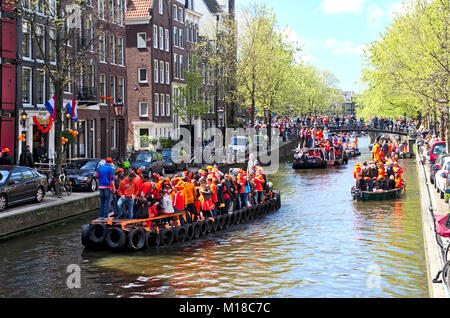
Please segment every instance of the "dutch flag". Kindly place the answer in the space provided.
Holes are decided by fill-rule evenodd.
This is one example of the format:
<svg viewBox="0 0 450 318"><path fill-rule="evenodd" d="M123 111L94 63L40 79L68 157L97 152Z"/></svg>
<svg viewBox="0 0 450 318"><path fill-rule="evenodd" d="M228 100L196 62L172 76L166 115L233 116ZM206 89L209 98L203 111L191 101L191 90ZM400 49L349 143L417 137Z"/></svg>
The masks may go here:
<svg viewBox="0 0 450 318"><path fill-rule="evenodd" d="M78 121L78 118L76 106L76 99L74 96L73 100L66 105L66 108L69 114L71 114L72 119L76 122Z"/></svg>
<svg viewBox="0 0 450 318"><path fill-rule="evenodd" d="M56 121L56 106L55 108L56 102L56 95L54 95L50 100L45 103L45 106L48 111L52 117L53 120Z"/></svg>

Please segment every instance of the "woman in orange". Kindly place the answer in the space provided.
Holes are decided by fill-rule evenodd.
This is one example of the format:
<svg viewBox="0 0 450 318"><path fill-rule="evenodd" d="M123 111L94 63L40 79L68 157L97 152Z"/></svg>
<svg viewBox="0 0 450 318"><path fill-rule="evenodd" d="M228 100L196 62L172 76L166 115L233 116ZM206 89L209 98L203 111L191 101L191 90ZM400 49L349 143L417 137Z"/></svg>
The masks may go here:
<svg viewBox="0 0 450 318"><path fill-rule="evenodd" d="M257 193L257 204L261 204L262 203L264 198L264 194L263 185L265 182L264 178L260 171L257 171L257 175L256 176L253 180L253 182L255 186L255 190Z"/></svg>
<svg viewBox="0 0 450 318"><path fill-rule="evenodd" d="M206 184L204 179L200 179L200 186L199 190L200 194L201 209L203 214L205 218L211 217L215 217L215 206L212 199L212 193L209 185Z"/></svg>

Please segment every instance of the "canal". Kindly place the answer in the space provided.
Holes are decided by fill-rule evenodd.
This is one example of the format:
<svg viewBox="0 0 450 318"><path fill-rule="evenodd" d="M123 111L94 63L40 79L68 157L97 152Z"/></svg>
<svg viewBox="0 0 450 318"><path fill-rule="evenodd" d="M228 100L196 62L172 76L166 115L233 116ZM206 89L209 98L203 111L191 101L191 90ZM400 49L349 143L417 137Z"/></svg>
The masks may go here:
<svg viewBox="0 0 450 318"><path fill-rule="evenodd" d="M350 189L353 183L353 167L357 160L352 160L347 166L328 170L304 171L292 171L290 162L283 163L278 174L270 178L282 194L282 209L263 218L233 227L225 232L214 233L206 238L152 251L133 253L119 253L84 251L80 238L80 226L95 217L95 213L41 232L0 243L0 297L237 297L299 297L304 298L365 297L428 297L427 279L421 221L419 192L415 160L402 161L407 188L406 194L399 200L379 203L358 203L351 200ZM66 270L71 263L81 268L81 289L68 289L66 282L70 274ZM361 144L362 156L358 160L369 159L367 139L362 137Z"/></svg>

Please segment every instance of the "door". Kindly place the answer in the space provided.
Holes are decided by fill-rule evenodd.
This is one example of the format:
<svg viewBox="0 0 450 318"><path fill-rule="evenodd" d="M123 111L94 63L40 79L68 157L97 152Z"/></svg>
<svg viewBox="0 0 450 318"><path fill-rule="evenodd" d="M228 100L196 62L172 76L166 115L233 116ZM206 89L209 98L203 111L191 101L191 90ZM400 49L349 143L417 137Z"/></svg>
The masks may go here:
<svg viewBox="0 0 450 318"><path fill-rule="evenodd" d="M36 191L38 187L37 177L34 172L30 169L29 168L21 167L23 178L23 185L24 189L25 199L30 199L35 197Z"/></svg>
<svg viewBox="0 0 450 318"><path fill-rule="evenodd" d="M8 193L8 203L14 203L22 201L26 197L26 193L25 189L24 180L21 169L17 167L12 170L9 180Z"/></svg>
<svg viewBox="0 0 450 318"><path fill-rule="evenodd" d="M106 133L107 128L106 123L106 119L102 118L101 121L101 141L102 139L101 146L101 158L105 158L108 156L107 151L107 131Z"/></svg>

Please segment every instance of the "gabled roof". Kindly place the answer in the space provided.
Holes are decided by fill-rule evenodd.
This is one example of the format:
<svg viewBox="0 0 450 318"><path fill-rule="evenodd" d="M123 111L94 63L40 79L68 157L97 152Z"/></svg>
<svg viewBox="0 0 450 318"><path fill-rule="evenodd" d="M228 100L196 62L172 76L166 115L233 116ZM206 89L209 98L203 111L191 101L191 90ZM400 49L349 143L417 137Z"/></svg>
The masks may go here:
<svg viewBox="0 0 450 318"><path fill-rule="evenodd" d="M125 15L125 19L129 19L142 18L149 17L149 10L152 5L152 0L128 0L127 6L127 10Z"/></svg>
<svg viewBox="0 0 450 318"><path fill-rule="evenodd" d="M216 0L203 0L206 5L211 13L218 13L222 11L220 6Z"/></svg>

